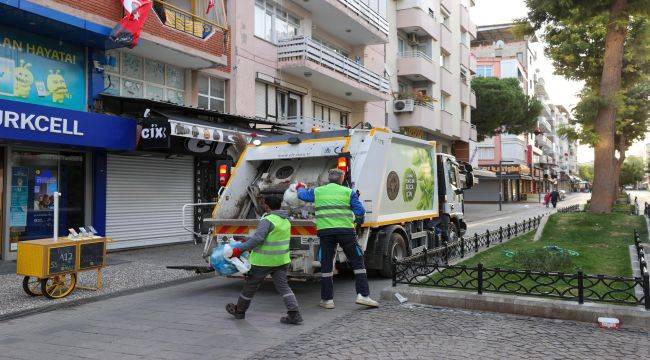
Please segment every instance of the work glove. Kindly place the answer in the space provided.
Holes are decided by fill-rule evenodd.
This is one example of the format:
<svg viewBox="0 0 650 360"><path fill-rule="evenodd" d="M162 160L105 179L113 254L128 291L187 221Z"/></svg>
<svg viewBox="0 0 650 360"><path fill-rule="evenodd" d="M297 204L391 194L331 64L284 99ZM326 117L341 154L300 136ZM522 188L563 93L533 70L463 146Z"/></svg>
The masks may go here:
<svg viewBox="0 0 650 360"><path fill-rule="evenodd" d="M242 250L239 248L233 248L232 251L232 256L231 254L230 258L235 257L240 257L242 253Z"/></svg>
<svg viewBox="0 0 650 360"><path fill-rule="evenodd" d="M232 240L231 240L229 244L232 249L232 255L227 257L230 257L228 258L235 257L240 257L243 252L243 249L244 243L238 241Z"/></svg>
<svg viewBox="0 0 650 360"><path fill-rule="evenodd" d="M365 217L363 216L355 216L355 224L359 225L360 226L364 223L365 219Z"/></svg>

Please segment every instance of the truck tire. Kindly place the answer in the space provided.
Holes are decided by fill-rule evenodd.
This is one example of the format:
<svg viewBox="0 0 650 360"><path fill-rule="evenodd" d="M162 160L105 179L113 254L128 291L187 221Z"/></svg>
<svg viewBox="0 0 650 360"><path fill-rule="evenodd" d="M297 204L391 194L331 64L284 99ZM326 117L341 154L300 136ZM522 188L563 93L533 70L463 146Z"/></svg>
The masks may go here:
<svg viewBox="0 0 650 360"><path fill-rule="evenodd" d="M381 276L388 278L392 278L393 274L392 263L392 259L395 258L400 259L407 256L407 250L405 241L402 235L397 232L393 232L391 235L388 248L388 255L384 257L384 261L382 265L382 269L380 271Z"/></svg>

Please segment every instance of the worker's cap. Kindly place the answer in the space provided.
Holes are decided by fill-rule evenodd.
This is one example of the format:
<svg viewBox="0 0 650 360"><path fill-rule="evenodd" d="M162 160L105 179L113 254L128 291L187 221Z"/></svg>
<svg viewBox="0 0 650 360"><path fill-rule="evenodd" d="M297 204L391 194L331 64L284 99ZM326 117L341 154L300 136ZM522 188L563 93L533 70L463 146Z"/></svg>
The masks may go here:
<svg viewBox="0 0 650 360"><path fill-rule="evenodd" d="M341 176L345 173L341 170L337 168L333 168L335 169L330 169L328 172L328 180L331 182L336 182L340 181Z"/></svg>

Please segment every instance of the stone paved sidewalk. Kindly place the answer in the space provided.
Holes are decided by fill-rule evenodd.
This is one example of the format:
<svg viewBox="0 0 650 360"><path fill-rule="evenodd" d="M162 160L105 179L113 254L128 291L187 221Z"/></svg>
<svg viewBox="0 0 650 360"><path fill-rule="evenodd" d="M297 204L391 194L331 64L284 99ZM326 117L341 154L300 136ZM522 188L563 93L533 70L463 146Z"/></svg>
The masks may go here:
<svg viewBox="0 0 650 360"><path fill-rule="evenodd" d="M108 266L103 271L103 289L96 291L92 291L76 289L73 293L64 299L50 300L43 297L31 297L24 292L22 288L23 277L13 273L0 275L0 318L48 307L54 305L60 305L86 299L114 294L120 292L155 286L184 279L197 279L201 277L190 271L165 269L169 265L207 265L201 257L202 245L185 244L108 253ZM79 283L83 284L94 285L95 272L85 272L80 274Z"/></svg>
<svg viewBox="0 0 650 360"><path fill-rule="evenodd" d="M566 359L650 359L650 329L603 330L592 324L489 313L437 308L421 305L408 305L386 304L379 309L350 313L285 343L270 348L255 355L250 359Z"/></svg>

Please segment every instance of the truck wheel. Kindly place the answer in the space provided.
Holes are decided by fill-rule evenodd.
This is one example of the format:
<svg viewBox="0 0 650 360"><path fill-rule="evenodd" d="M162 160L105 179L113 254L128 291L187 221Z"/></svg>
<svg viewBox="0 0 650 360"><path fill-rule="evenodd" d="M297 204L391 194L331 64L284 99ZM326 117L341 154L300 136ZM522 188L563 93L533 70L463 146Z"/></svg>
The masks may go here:
<svg viewBox="0 0 650 360"><path fill-rule="evenodd" d="M394 232L391 236L388 249L389 249L388 256L384 258L384 261L380 273L383 277L388 278L392 278L393 275L391 259L395 258L399 260L407 256L407 250L406 245L404 239L400 233Z"/></svg>

